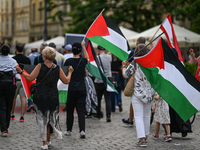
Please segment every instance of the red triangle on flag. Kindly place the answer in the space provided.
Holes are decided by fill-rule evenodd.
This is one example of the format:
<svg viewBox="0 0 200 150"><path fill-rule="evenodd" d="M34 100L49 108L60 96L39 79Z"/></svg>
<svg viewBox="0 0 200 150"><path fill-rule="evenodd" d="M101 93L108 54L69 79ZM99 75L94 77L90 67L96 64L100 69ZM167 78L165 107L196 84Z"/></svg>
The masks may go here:
<svg viewBox="0 0 200 150"><path fill-rule="evenodd" d="M155 67L159 67L160 69L164 69L164 57L162 43L162 39L160 38L156 45L154 47L150 52L143 56L139 57L134 57L134 58L141 66L150 68Z"/></svg>
<svg viewBox="0 0 200 150"><path fill-rule="evenodd" d="M86 48L86 52L87 51L89 58L89 62L95 61L94 60L94 58L92 52L91 46L91 42L89 40Z"/></svg>
<svg viewBox="0 0 200 150"><path fill-rule="evenodd" d="M86 37L101 36L105 36L110 35L108 29L107 25L104 18L102 14L99 15L99 16L94 22L88 31L86 35Z"/></svg>

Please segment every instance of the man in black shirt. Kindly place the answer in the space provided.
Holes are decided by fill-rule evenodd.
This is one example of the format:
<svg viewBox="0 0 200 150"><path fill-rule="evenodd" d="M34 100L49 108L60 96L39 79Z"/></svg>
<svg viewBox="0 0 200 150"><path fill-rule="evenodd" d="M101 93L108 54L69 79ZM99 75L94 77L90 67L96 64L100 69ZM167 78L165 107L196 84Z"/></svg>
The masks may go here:
<svg viewBox="0 0 200 150"><path fill-rule="evenodd" d="M15 110L16 98L18 94L20 95L21 103L21 113L20 122L24 122L24 116L26 108L27 103L26 98L25 92L20 79L17 79L16 85L17 87L15 94L14 100L13 101L13 105L11 113L11 119L14 120L15 120L14 111ZM24 55L23 54L24 45L19 43L19 44L16 45L16 50L15 48L16 54L16 55L12 58L16 60L18 64L22 63L23 64L31 64L31 62L29 58Z"/></svg>

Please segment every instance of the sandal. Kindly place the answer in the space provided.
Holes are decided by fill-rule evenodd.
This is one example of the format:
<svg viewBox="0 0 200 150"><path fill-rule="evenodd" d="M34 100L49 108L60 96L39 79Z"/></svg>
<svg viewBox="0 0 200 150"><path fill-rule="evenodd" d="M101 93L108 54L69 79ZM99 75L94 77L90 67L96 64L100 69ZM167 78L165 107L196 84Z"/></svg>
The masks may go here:
<svg viewBox="0 0 200 150"><path fill-rule="evenodd" d="M165 142L169 142L172 141L172 136L171 135L167 135L164 139Z"/></svg>
<svg viewBox="0 0 200 150"><path fill-rule="evenodd" d="M138 146L144 147L148 146L146 145L146 141L142 141L141 143L140 141L136 143L135 146L140 147Z"/></svg>
<svg viewBox="0 0 200 150"><path fill-rule="evenodd" d="M156 140L160 137L158 135L154 134L153 135L154 140Z"/></svg>

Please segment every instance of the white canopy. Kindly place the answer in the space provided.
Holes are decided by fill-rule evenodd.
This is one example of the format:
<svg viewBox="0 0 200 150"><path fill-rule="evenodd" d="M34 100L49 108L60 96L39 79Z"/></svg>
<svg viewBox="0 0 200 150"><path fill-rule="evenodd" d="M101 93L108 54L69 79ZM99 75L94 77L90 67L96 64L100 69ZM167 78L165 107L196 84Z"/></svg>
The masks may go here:
<svg viewBox="0 0 200 150"><path fill-rule="evenodd" d="M173 25L174 29L177 40L179 44L179 47L189 47L190 45L193 46L199 46L200 44L200 35L189 30L174 24ZM158 36L158 35L162 33L162 30L158 28L160 28L160 25L156 25L158 26L153 27L138 34L127 39L131 47L135 47L136 45L136 40L141 36L146 38L146 44L148 43L150 39L151 39L158 29L159 29L159 30L155 36L154 38ZM165 35L163 33L162 37L166 39Z"/></svg>
<svg viewBox="0 0 200 150"><path fill-rule="evenodd" d="M64 43L65 38L61 36L57 36L59 37L56 37L46 41L45 42L48 44L52 42L56 44L56 48L57 50L61 48L63 48L61 47L65 44ZM36 41L31 43L25 44L25 48L24 46L25 51L25 55L29 54L31 52L31 48L34 46L38 48L39 49L41 44L44 42L43 38L42 40Z"/></svg>
<svg viewBox="0 0 200 150"><path fill-rule="evenodd" d="M122 26L119 27L126 39L128 39L138 34L138 32L133 31Z"/></svg>

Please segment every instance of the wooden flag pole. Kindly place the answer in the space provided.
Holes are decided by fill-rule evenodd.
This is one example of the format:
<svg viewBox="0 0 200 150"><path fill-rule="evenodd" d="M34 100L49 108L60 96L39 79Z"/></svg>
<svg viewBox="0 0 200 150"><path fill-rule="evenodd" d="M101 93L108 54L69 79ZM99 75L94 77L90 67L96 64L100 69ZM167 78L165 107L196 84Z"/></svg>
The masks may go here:
<svg viewBox="0 0 200 150"><path fill-rule="evenodd" d="M92 26L97 19L103 12L105 9L105 7L96 18L90 26L85 35L83 40L85 41L85 37Z"/></svg>
<svg viewBox="0 0 200 150"><path fill-rule="evenodd" d="M154 38L158 31L159 31L160 27L159 27L153 36L150 40L150 41Z"/></svg>

